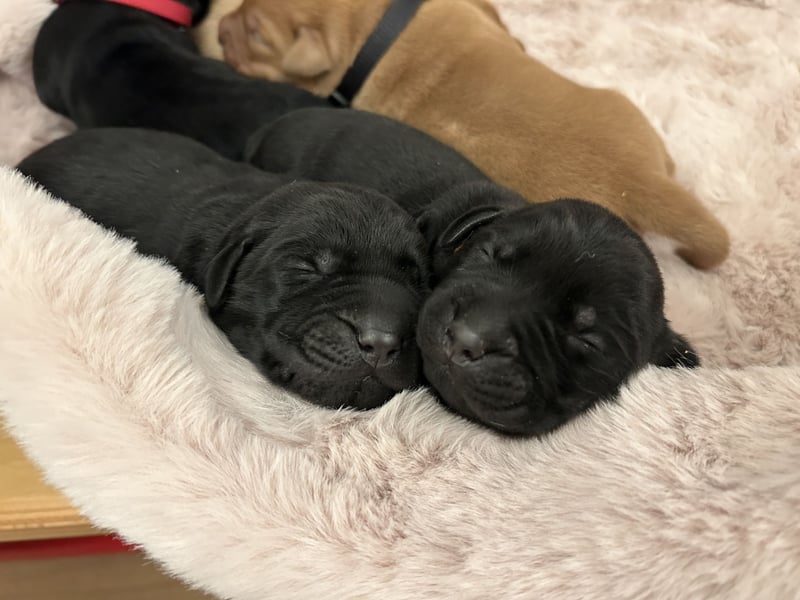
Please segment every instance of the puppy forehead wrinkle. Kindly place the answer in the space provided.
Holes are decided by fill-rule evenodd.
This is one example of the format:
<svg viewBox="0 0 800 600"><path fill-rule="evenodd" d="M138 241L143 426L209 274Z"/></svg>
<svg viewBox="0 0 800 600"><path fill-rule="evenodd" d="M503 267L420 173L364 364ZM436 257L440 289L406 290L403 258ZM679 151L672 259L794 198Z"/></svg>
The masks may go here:
<svg viewBox="0 0 800 600"><path fill-rule="evenodd" d="M338 259L343 260L348 267L357 271L386 273L395 271L404 259L409 258L416 262L420 269L424 269L424 244L421 237L401 226L392 226L392 223L378 222L374 219L370 220L333 223L326 223L318 230L297 241L303 246L305 254L316 254L328 250ZM379 216L377 221L383 221Z"/></svg>
<svg viewBox="0 0 800 600"><path fill-rule="evenodd" d="M575 247L590 251L595 247L612 247L621 244L632 250L639 237L630 227L612 213L600 206L587 201L574 199L561 199L528 206L503 219L503 229L506 236L511 236L518 242L551 240L555 242L561 241L565 246L569 243Z"/></svg>
<svg viewBox="0 0 800 600"><path fill-rule="evenodd" d="M380 213L376 215L365 215L363 219L354 221L344 233L347 249L369 253L375 257L381 256L393 259L405 256L410 256L421 261L424 254L424 240L409 218L405 219L406 215L397 215L386 213Z"/></svg>
<svg viewBox="0 0 800 600"><path fill-rule="evenodd" d="M548 268L549 278L556 281L593 282L603 281L607 291L611 292L619 287L626 288L634 285L659 286L660 273L656 262L647 252L642 242L632 235L607 229L600 224L583 224L578 221L565 222L566 227L548 228L544 231L530 231L527 238L515 237L513 241L520 247L526 248L530 253L518 267L523 269L535 269L540 275L544 275L541 269ZM541 257L549 257L544 263Z"/></svg>
<svg viewBox="0 0 800 600"><path fill-rule="evenodd" d="M393 222L404 222L408 224L413 224L411 217L404 212L395 202L388 197L375 191L355 186L342 186L326 190L326 193L318 197L316 201L326 212L345 217L352 223L363 227L370 223L379 226Z"/></svg>

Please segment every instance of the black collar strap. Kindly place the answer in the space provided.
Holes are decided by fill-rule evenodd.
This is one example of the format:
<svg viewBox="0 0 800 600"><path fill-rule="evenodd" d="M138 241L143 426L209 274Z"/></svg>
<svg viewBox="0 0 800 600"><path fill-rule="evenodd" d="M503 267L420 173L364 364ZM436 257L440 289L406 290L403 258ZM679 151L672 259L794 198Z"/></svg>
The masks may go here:
<svg viewBox="0 0 800 600"><path fill-rule="evenodd" d="M343 106L349 106L376 64L413 17L424 0L394 0L391 4L359 52L351 66L345 74L337 89L333 93L331 97L335 102Z"/></svg>

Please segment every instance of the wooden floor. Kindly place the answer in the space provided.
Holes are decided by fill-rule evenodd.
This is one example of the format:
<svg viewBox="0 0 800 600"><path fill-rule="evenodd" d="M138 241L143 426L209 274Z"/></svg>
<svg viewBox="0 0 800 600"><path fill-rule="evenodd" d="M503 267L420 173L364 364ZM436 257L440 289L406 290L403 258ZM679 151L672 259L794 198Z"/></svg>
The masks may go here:
<svg viewBox="0 0 800 600"><path fill-rule="evenodd" d="M2 422L0 419L0 542L91 535L97 533L85 518L58 492L43 481L39 469L25 457L22 451L4 431Z"/></svg>
<svg viewBox="0 0 800 600"><path fill-rule="evenodd" d="M197 592L186 589L183 585L161 573L155 565L146 562L140 554L132 553L113 554L34 560L0 561L0 599L5 600L199 600L212 598Z"/></svg>
<svg viewBox="0 0 800 600"><path fill-rule="evenodd" d="M93 554L72 557L13 560L0 560L0 600L198 600L211 598L197 592L188 590L181 584L163 574L154 564L146 562L142 555L132 552ZM20 449L4 431L0 420L0 544L92 535L101 534L57 491L45 483L35 465L28 460Z"/></svg>

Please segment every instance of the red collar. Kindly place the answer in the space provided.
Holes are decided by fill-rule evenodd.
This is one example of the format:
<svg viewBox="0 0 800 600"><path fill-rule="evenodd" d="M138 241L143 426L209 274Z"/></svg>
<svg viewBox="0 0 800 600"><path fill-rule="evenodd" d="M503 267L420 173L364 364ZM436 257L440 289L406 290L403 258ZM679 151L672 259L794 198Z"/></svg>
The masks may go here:
<svg viewBox="0 0 800 600"><path fill-rule="evenodd" d="M177 25L189 28L192 24L192 13L190 8L176 0L104 0L106 1L128 6L150 13L165 19ZM67 0L54 0L56 4L63 4Z"/></svg>

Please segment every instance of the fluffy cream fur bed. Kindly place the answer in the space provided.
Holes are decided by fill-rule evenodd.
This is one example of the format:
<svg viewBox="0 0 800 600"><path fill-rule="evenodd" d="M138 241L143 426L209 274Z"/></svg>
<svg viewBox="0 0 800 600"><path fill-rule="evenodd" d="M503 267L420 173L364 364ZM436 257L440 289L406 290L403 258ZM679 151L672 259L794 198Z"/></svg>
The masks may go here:
<svg viewBox="0 0 800 600"><path fill-rule="evenodd" d="M661 128L678 163L678 176L711 205L731 229L733 256L715 273L694 272L668 253L665 241L653 240L667 282L669 317L696 343L708 366L692 373L649 369L633 380L615 404L598 408L545 440L510 441L462 422L439 408L425 391L401 394L380 410L362 415L316 409L271 388L227 344L205 318L199 297L163 264L137 256L130 243L115 238L0 166L0 406L13 433L54 482L98 525L115 530L188 582L226 598L539 599L632 598L797 598L800 594L800 59L798 3L794 0L736 3L719 0L581 0L505 0L499 4L505 19L533 53L583 82L617 86L627 92ZM0 10L0 161L12 165L31 149L68 131L69 124L36 104L30 81L30 46L38 23L51 8L47 0L2 0Z"/></svg>

